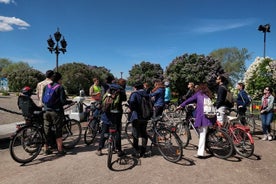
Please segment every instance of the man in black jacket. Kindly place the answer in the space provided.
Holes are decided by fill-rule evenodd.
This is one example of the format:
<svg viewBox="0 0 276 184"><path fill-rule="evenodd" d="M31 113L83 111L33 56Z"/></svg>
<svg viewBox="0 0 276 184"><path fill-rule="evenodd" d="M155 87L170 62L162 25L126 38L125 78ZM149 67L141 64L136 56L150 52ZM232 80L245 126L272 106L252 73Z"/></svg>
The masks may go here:
<svg viewBox="0 0 276 184"><path fill-rule="evenodd" d="M220 75L218 76L217 77L216 82L219 86L218 87L217 95L216 106L218 114L217 115L217 119L222 125L225 121L226 123L226 117L227 117L225 113L226 109L226 102L225 104L227 93L227 87L226 89L227 80L224 76Z"/></svg>
<svg viewBox="0 0 276 184"><path fill-rule="evenodd" d="M130 122L131 121L132 122L133 132L133 146L136 152L133 156L140 157L144 157L145 155L147 143L148 138L146 130L147 126L147 120L143 119L142 116L142 108L141 110L142 96L145 96L146 100L150 100L149 96L145 90L143 88L143 84L139 82L136 82L134 86L134 92L130 95L129 102L128 101L131 112ZM139 149L138 142L140 136L142 139L142 144L141 149Z"/></svg>

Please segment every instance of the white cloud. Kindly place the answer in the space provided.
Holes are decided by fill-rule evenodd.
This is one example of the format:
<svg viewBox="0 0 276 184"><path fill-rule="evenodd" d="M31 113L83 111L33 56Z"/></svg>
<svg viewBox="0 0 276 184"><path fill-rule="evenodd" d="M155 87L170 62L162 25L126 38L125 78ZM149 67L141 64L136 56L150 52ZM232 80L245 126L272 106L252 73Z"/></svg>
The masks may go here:
<svg viewBox="0 0 276 184"><path fill-rule="evenodd" d="M15 1L13 0L0 0L0 3L8 4L13 3L15 4Z"/></svg>
<svg viewBox="0 0 276 184"><path fill-rule="evenodd" d="M221 20L212 19L210 20L201 20L199 24L201 26L198 26L194 29L193 30L194 32L203 33L209 33L223 31L238 28L244 27L250 25L256 21L254 19L236 20L223 19Z"/></svg>
<svg viewBox="0 0 276 184"><path fill-rule="evenodd" d="M19 27L19 29L27 29L27 27L31 26L26 22L18 18L12 17L8 17L0 16L0 32L11 31L13 30L13 25Z"/></svg>

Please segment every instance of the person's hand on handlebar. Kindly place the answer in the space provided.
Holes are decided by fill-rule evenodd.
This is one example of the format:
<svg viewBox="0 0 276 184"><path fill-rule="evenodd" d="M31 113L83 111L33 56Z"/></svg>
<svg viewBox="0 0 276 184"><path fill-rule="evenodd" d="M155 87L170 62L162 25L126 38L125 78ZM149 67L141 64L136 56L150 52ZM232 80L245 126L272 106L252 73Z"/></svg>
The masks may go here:
<svg viewBox="0 0 276 184"><path fill-rule="evenodd" d="M183 109L183 107L182 106L178 106L176 109L176 111Z"/></svg>

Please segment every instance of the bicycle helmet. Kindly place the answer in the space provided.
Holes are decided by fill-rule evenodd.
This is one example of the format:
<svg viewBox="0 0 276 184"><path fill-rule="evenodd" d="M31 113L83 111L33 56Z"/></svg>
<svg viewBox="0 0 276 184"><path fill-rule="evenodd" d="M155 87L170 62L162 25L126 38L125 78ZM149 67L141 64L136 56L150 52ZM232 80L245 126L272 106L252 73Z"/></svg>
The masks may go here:
<svg viewBox="0 0 276 184"><path fill-rule="evenodd" d="M29 86L25 86L21 91L21 93L25 95L30 96L32 95L32 90Z"/></svg>

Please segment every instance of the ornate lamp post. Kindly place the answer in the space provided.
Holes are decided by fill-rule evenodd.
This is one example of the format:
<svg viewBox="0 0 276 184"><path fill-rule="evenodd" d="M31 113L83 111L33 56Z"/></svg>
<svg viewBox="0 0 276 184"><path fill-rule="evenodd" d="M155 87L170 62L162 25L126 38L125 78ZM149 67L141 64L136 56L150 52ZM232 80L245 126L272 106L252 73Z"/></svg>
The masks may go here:
<svg viewBox="0 0 276 184"><path fill-rule="evenodd" d="M59 31L59 28L57 28L57 32L54 33L54 37L56 42L56 44L53 40L50 34L50 38L47 40L48 46L48 48L51 53L54 51L55 51L56 57L56 72L58 72L58 56L60 52L60 51L64 54L66 51L67 43L63 35L63 39L61 40L60 40L62 35ZM59 43L60 41L61 46L60 48Z"/></svg>
<svg viewBox="0 0 276 184"><path fill-rule="evenodd" d="M265 24L267 25L259 25L258 30L263 32L264 34L264 58L265 58L266 44L266 32L270 32L270 24Z"/></svg>

